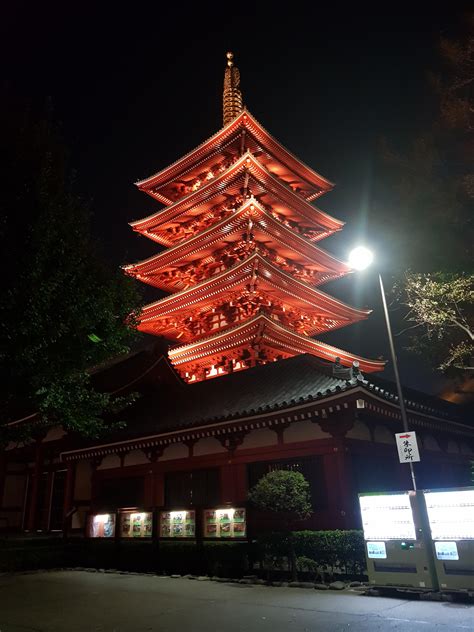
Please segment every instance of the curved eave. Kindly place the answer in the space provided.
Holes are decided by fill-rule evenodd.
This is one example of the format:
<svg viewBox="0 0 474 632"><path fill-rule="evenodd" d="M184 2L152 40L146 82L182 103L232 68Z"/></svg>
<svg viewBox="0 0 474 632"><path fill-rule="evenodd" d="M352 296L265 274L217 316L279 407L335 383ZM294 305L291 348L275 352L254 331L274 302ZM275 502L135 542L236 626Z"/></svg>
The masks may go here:
<svg viewBox="0 0 474 632"><path fill-rule="evenodd" d="M190 193L166 208L158 211L147 217L129 223L136 232L144 232L171 220L210 199L218 193L222 193L240 171L248 170L252 175L266 186L270 185L269 191L278 198L282 200L291 208L304 217L325 229L333 232L339 230L344 226L344 222L335 218L313 206L267 170L250 152L246 152L224 172L195 191Z"/></svg>
<svg viewBox="0 0 474 632"><path fill-rule="evenodd" d="M271 319L264 315L260 314L242 324L222 332L198 341L170 349L168 353L171 362L176 366L198 362L211 355L227 352L245 343L245 339L263 327L265 328L261 333L263 342L274 348L280 348L292 355L303 353L308 353L332 362L338 357L343 365L352 366L353 361L358 361L360 369L364 372L372 372L384 370L385 361L367 359L314 339L303 336Z"/></svg>
<svg viewBox="0 0 474 632"><path fill-rule="evenodd" d="M254 271L254 261L258 266L258 276L284 293L318 307L338 318L351 322L355 322L367 318L372 310L361 310L353 307L333 297L294 278L272 264L258 253L254 253L245 260L226 270L187 289L178 292L144 307L140 317L140 322L143 323L156 318L158 314L163 315L195 304L201 301L211 299L223 291L247 281Z"/></svg>
<svg viewBox="0 0 474 632"><path fill-rule="evenodd" d="M277 220L260 205L256 199L249 199L231 216L227 217L191 238L174 246L163 252L136 263L124 266L123 269L128 273L134 275L144 275L153 273L207 247L231 234L238 228L246 212L250 211L252 206L258 210L259 215L264 217L273 230L265 231L276 240L291 248L303 258L309 259L312 263L320 265L337 276L345 275L351 271L350 267L324 250L316 246L309 240L299 235Z"/></svg>
<svg viewBox="0 0 474 632"><path fill-rule="evenodd" d="M234 119L208 139L179 159L164 169L150 176L135 183L138 188L148 193L153 187L164 186L192 167L194 163L199 162L214 151L240 128L248 128L262 145L269 148L271 153L293 172L298 175L310 185L318 189L306 199L312 200L320 195L321 191L326 192L333 188L334 184L312 169L282 145L245 109ZM164 196L158 194L158 198L165 204L172 203Z"/></svg>

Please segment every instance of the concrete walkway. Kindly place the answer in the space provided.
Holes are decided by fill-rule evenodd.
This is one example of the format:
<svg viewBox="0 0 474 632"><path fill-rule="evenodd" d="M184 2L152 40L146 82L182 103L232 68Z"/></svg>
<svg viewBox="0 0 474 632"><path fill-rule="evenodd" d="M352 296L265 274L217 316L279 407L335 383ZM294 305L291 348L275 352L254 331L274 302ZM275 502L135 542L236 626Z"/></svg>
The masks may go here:
<svg viewBox="0 0 474 632"><path fill-rule="evenodd" d="M320 592L312 589L280 588L150 576L58 571L32 574L6 575L0 577L0 632L87 632L91 631L128 632L156 631L163 632L287 632L391 631L416 632L425 631L454 632L474 629L474 606L458 603L414 601L364 596L355 592Z"/></svg>

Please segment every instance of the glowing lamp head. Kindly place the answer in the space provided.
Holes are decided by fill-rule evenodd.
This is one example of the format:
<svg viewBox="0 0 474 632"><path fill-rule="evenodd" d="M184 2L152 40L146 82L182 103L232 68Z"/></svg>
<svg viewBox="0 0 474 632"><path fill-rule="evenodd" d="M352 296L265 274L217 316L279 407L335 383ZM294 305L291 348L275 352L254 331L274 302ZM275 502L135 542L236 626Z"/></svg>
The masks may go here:
<svg viewBox="0 0 474 632"><path fill-rule="evenodd" d="M362 246L358 246L350 252L349 257L348 263L353 269L361 271L365 269L370 266L373 261L374 257L373 253L368 249Z"/></svg>

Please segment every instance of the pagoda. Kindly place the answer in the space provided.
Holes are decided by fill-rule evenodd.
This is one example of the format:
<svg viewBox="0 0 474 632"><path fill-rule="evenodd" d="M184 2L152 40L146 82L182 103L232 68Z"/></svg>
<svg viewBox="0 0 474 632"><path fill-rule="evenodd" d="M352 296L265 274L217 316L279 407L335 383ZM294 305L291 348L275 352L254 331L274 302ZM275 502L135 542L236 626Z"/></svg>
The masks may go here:
<svg viewBox="0 0 474 632"><path fill-rule="evenodd" d="M352 307L322 291L320 285L350 273L350 267L318 246L319 241L343 228L343 223L320 210L312 202L333 188L333 184L303 163L273 138L242 104L239 70L234 66L232 53L227 53L223 99L223 128L195 149L163 170L137 183L138 188L162 204L164 208L130 224L134 230L166 247L162 252L145 260L124 267L126 273L145 283L168 292L168 296L145 306L140 314L138 330L171 340L175 343L169 350L169 359L185 381L194 382L305 353L350 366L357 360L362 371L370 372L383 369L384 362L359 357L318 340L316 336L367 318L370 312Z"/></svg>

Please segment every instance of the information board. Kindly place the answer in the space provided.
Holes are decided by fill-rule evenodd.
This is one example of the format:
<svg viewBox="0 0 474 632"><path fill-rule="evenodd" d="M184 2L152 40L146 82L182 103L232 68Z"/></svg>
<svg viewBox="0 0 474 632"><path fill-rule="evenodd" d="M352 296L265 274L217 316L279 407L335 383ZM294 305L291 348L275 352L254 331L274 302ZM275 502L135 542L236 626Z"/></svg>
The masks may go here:
<svg viewBox="0 0 474 632"><path fill-rule="evenodd" d="M160 537L169 538L194 538L196 529L195 526L195 510L178 510L176 511L164 511L160 512Z"/></svg>
<svg viewBox="0 0 474 632"><path fill-rule="evenodd" d="M425 491L424 495L426 503L430 527L433 541L444 540L448 541L469 540L474 540L474 488L464 489L446 491Z"/></svg>
<svg viewBox="0 0 474 632"><path fill-rule="evenodd" d="M95 538L111 538L115 536L115 514L97 514L89 516L88 529L88 537Z"/></svg>
<svg viewBox="0 0 474 632"><path fill-rule="evenodd" d="M359 497L365 541L382 540L416 540L416 533L409 493L360 495Z"/></svg>
<svg viewBox="0 0 474 632"><path fill-rule="evenodd" d="M225 508L221 509L209 509L204 511L204 538L218 538L222 539L231 538L242 538L246 537L246 512L245 508Z"/></svg>
<svg viewBox="0 0 474 632"><path fill-rule="evenodd" d="M126 512L120 512L120 537L125 538L144 538L152 536L153 517L152 512L146 512L128 511Z"/></svg>

